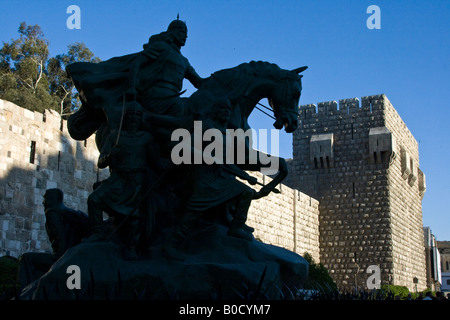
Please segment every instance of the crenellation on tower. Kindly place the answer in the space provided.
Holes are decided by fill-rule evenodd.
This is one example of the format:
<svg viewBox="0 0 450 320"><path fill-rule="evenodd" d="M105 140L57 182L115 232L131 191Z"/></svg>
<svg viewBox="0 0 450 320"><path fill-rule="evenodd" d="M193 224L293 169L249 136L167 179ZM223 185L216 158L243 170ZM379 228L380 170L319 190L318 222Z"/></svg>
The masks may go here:
<svg viewBox="0 0 450 320"><path fill-rule="evenodd" d="M340 112L346 114L344 113L350 114L355 113L360 111L359 104L359 99L357 98L351 98L349 99L343 99L339 100L339 110Z"/></svg>
<svg viewBox="0 0 450 320"><path fill-rule="evenodd" d="M303 105L302 107L299 111L299 119L308 119L312 117L313 115L317 114L317 106L314 104Z"/></svg>
<svg viewBox="0 0 450 320"><path fill-rule="evenodd" d="M317 107L319 115L333 115L338 111L337 106L337 102L335 101L330 101L326 102L321 102L317 104Z"/></svg>
<svg viewBox="0 0 450 320"><path fill-rule="evenodd" d="M353 115L357 114L357 116L372 116L378 112L383 112L384 110L385 103L388 102L387 97L383 94L379 95L374 95L361 97L361 100L358 98L340 99L338 102L334 100L333 101L319 102L316 104L311 104L301 105L299 109L299 120L314 118L316 117L321 118L337 116Z"/></svg>

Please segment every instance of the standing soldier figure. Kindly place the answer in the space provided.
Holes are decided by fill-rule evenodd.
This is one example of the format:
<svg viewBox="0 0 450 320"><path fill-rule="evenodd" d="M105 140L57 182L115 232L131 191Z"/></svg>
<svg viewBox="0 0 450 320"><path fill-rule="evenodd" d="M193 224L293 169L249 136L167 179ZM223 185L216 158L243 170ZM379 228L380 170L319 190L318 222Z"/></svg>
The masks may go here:
<svg viewBox="0 0 450 320"><path fill-rule="evenodd" d="M225 163L224 159L217 159L218 163L193 165L192 174L195 178L191 187L191 192L186 204L186 210L174 232L172 238L165 244L164 252L169 258L180 259L178 250L191 230L201 218L203 214L209 210L217 210L220 205L225 205L231 216L228 233L229 236L244 239L250 241L254 240L252 233L254 229L246 225L247 215L252 199L258 196L258 192L236 179L236 176L247 181L254 186L257 182L257 178L251 176L233 164ZM214 102L211 112L211 118L203 122L203 130L216 129L222 133L224 151L222 155L226 155L226 148L231 146L226 145L226 126L231 114L231 106L228 98L221 98Z"/></svg>
<svg viewBox="0 0 450 320"><path fill-rule="evenodd" d="M143 209L143 197L148 194L146 191L151 169L148 164L159 164L160 159L155 152L156 145L151 134L141 129L142 119L142 110L137 102L126 105L127 109L123 122L123 127L118 131L112 131L109 135L101 150L98 162L98 168L110 167L110 177L103 182L88 198L88 211L93 230L95 234L91 240L98 240L105 239L103 232L103 211L114 217L115 225L120 225L120 237L127 247L126 258L131 259L138 259L137 251L142 237L146 237L142 232L140 221L147 214L154 214ZM120 224L123 219L127 219L126 223ZM160 166L153 169L165 169Z"/></svg>

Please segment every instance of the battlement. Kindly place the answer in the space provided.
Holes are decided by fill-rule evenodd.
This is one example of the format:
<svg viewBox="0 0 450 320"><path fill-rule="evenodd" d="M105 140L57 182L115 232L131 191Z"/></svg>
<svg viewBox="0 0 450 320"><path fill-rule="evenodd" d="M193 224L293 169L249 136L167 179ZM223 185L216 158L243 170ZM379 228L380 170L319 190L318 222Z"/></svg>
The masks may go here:
<svg viewBox="0 0 450 320"><path fill-rule="evenodd" d="M384 106L389 102L387 98L383 93L379 95L365 96L360 99L356 98L344 99L339 100L339 102L335 101L320 102L316 104L301 105L299 108L299 119L301 120L316 117L322 117L338 115L347 115L359 113L363 113L370 114L375 112L384 110Z"/></svg>

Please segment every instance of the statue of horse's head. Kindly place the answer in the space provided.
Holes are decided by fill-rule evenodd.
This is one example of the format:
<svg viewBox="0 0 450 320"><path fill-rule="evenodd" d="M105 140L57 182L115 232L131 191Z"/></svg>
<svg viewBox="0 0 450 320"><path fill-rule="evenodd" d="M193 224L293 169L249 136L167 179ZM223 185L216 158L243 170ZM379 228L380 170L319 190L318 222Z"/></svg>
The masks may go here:
<svg viewBox="0 0 450 320"><path fill-rule="evenodd" d="M298 107L302 89L301 79L303 75L298 75L308 67L302 67L290 71L286 70L282 70L282 76L277 79L276 84L272 89L270 95L268 98L269 103L274 113L276 120L273 126L277 129L282 129L284 127L286 132L290 133L296 130L298 125Z"/></svg>
<svg viewBox="0 0 450 320"><path fill-rule="evenodd" d="M284 127L286 132L291 133L298 127L298 111L299 103L302 87L301 81L302 75L298 75L308 67L303 67L292 70L288 70L282 69L275 64L262 61L252 61L232 68L217 71L207 78L201 88L188 99L188 112L201 112L204 108L209 109L209 103L214 100L214 97L221 97L226 96L231 102L236 107L238 104L244 118L248 117L260 100L264 98L268 99L273 111L276 120L274 124L275 128L280 129Z"/></svg>

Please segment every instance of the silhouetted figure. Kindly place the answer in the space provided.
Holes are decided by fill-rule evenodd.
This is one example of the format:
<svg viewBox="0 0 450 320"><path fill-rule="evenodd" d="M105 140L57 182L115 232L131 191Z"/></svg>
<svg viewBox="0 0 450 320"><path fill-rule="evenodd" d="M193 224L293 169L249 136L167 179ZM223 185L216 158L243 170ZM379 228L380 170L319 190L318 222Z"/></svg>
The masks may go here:
<svg viewBox="0 0 450 320"><path fill-rule="evenodd" d="M53 263L57 260L70 248L80 243L82 240L90 235L90 231L88 217L85 213L70 208L64 205L63 201L64 193L59 189L55 188L46 190L43 203L44 206L46 219L45 226L49 240L51 244L53 253L29 252L22 255L19 261L19 281L22 288L40 277L48 271Z"/></svg>
<svg viewBox="0 0 450 320"><path fill-rule="evenodd" d="M99 168L109 167L111 175L88 196L88 208L90 221L94 234L89 241L107 240L111 234L105 233L103 219L103 212L114 218L114 224L120 239L127 246L126 259L138 259L138 250L144 237L148 236L143 231L143 221L153 220L147 215L153 215L152 210L145 210L144 197L148 196L147 188L152 184L151 179L155 170L165 170L164 162L157 152L157 146L151 134L146 131L141 130L143 111L138 102L133 102L127 105L122 130L111 132L108 137L100 153L98 164Z"/></svg>
<svg viewBox="0 0 450 320"><path fill-rule="evenodd" d="M82 239L90 235L91 231L89 225L88 217L85 213L70 208L64 205L63 200L63 192L59 189L49 189L45 192L43 205L45 209L46 221L46 230L53 249L54 257L58 259L68 249L80 243Z"/></svg>
<svg viewBox="0 0 450 320"><path fill-rule="evenodd" d="M138 101L145 109L157 114L166 114L176 116L183 115L184 109L182 101L180 97L184 78L188 80L197 88L199 88L204 79L200 77L190 64L187 58L182 55L180 49L185 45L188 31L185 22L177 19L170 23L167 30L158 34L151 36L148 43L143 46L144 50L140 52L131 66L129 75L130 89L136 96Z"/></svg>
<svg viewBox="0 0 450 320"><path fill-rule="evenodd" d="M198 221L204 213L221 205L227 205L227 210L231 210L228 235L252 241L254 238L252 234L253 229L245 225L247 218L247 214L252 200L256 194L256 191L236 179L236 175L252 184L256 183L257 179L251 176L233 164L226 164L225 159L216 158L215 162L211 164L207 164L193 165L193 175L195 178L191 187L192 191L186 203L186 211L182 217L180 222L174 233L173 237L166 246L166 253L171 257L177 258L176 250L180 246L187 236L192 228ZM218 99L212 106L211 118L203 122L203 130L216 129L220 131L222 135L223 156L226 155L227 142L226 135L226 126L231 114L231 105L227 98ZM203 150L198 150L194 146L194 152L202 152Z"/></svg>

